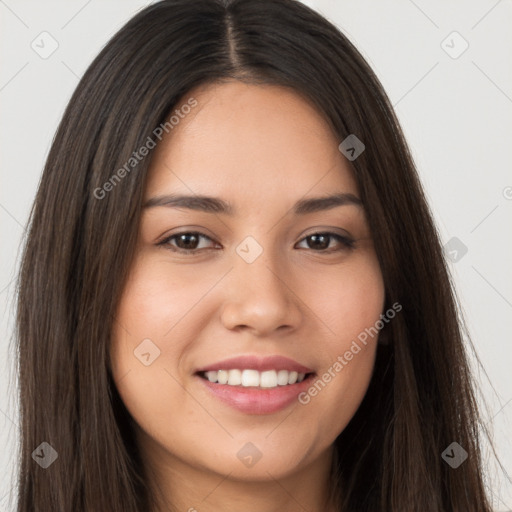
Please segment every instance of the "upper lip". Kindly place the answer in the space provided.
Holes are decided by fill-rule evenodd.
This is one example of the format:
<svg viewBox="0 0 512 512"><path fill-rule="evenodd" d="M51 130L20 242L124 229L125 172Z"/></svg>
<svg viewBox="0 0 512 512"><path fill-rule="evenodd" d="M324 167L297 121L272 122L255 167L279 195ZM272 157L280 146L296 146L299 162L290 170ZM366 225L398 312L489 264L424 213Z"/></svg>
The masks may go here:
<svg viewBox="0 0 512 512"><path fill-rule="evenodd" d="M278 355L261 357L248 355L226 359L200 368L196 372L201 372L221 370L240 369L240 370L249 369L257 370L261 372L268 370L282 370L295 371L299 373L311 373L315 371L301 364L294 360L287 357Z"/></svg>

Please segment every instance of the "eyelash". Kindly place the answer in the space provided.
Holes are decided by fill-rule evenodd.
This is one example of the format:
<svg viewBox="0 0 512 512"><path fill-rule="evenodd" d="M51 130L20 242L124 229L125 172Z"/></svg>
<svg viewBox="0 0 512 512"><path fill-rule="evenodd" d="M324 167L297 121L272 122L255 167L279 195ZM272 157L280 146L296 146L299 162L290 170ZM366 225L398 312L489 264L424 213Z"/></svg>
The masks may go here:
<svg viewBox="0 0 512 512"><path fill-rule="evenodd" d="M340 249L332 249L318 250L310 249L311 251L319 253L328 253L339 252L343 250L353 250L355 245L355 240L337 233L327 232L315 232L301 239L300 242L304 241L311 237L320 235L337 239L344 247ZM177 253L188 254L198 253L198 252L211 249L212 248L202 249L182 249L171 245L170 241L182 235L192 235L211 240L211 238L199 232L193 231L182 231L184 232L174 234L157 243L158 246L162 246L166 249Z"/></svg>

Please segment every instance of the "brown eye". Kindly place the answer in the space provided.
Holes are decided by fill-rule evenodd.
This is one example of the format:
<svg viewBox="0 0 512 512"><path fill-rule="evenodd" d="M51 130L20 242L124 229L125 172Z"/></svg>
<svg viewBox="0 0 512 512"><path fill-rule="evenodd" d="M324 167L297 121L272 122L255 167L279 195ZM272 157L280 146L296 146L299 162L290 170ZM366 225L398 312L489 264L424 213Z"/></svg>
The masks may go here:
<svg viewBox="0 0 512 512"><path fill-rule="evenodd" d="M212 239L207 236L198 232L184 232L175 234L163 240L158 244L174 251L187 253L201 250L209 247L198 247L200 243L201 239L210 240Z"/></svg>
<svg viewBox="0 0 512 512"><path fill-rule="evenodd" d="M325 232L327 233L315 233L304 238L301 242L306 241L308 248L318 252L333 252L339 250L354 248L354 240L335 233ZM333 239L343 246L341 248L331 247L331 243Z"/></svg>
<svg viewBox="0 0 512 512"><path fill-rule="evenodd" d="M304 238L300 243L306 242L307 246L304 248L319 252L331 253L354 248L355 241L349 238L336 233L326 232L321 233L314 233ZM173 234L157 244L173 251L188 254L200 252L200 251L215 248L207 245L200 247L202 240L213 242L211 238L199 232L181 232L183 233Z"/></svg>

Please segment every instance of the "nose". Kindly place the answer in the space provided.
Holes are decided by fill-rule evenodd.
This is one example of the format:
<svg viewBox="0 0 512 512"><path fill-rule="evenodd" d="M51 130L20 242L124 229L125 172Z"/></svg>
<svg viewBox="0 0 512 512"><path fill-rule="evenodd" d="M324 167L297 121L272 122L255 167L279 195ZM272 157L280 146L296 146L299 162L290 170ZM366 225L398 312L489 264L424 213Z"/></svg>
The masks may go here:
<svg viewBox="0 0 512 512"><path fill-rule="evenodd" d="M229 281L226 285L225 299L221 315L221 321L228 330L238 330L245 329L252 332L253 336L262 337L268 336L278 331L292 331L298 328L302 318L301 307L302 302L294 292L293 276L289 269L285 270L284 261L277 262L268 251L264 251L262 255L250 264L235 254L234 261L234 267L229 276Z"/></svg>

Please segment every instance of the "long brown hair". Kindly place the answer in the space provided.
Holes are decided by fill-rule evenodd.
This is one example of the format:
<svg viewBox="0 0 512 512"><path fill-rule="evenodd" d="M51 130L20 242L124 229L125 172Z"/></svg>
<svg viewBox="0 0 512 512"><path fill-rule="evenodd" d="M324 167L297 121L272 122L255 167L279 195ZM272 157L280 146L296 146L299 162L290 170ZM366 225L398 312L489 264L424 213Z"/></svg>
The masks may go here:
<svg viewBox="0 0 512 512"><path fill-rule="evenodd" d="M484 489L478 442L479 419L456 300L439 240L416 170L392 107L378 79L350 41L322 16L295 0L163 0L139 12L107 44L83 76L68 105L53 142L34 203L19 276L16 333L19 364L21 439L17 512L77 511L141 512L154 506L133 434L133 423L115 388L110 369L109 341L118 301L134 252L145 182L152 155L140 160L115 186L105 186L195 86L230 79L287 86L312 101L341 141L353 133L365 144L365 151L351 164L367 214L386 288L386 309L396 302L404 309L384 329L388 345L379 345L374 373L366 397L347 428L337 438L332 494L340 496L342 511L490 512ZM455 470L440 455L454 441L470 455ZM45 441L59 454L57 460L44 470L31 455Z"/></svg>

